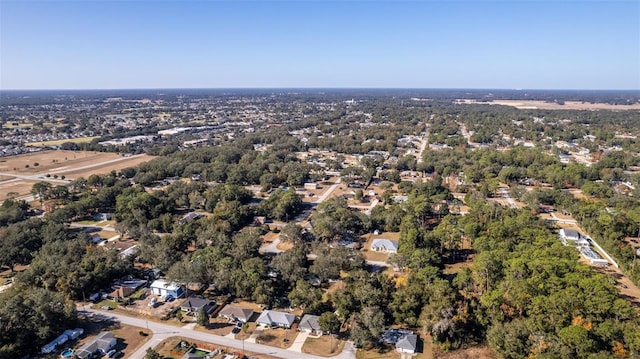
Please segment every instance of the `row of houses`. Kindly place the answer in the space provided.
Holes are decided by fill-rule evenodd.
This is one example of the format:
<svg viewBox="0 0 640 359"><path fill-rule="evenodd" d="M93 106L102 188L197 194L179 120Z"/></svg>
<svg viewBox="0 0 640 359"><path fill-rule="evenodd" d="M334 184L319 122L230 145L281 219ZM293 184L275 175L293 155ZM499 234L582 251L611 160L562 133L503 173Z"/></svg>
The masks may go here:
<svg viewBox="0 0 640 359"><path fill-rule="evenodd" d="M47 354L51 353L66 343L71 340L75 340L83 334L84 334L84 329L80 328L74 329L66 329L63 333L47 344L41 348L41 354Z"/></svg>

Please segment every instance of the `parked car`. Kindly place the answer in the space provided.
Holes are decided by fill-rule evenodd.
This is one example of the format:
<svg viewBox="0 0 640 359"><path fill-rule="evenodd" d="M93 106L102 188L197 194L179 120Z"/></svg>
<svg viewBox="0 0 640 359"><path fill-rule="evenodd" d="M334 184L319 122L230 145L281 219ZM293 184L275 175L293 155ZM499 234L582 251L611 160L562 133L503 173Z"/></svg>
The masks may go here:
<svg viewBox="0 0 640 359"><path fill-rule="evenodd" d="M116 356L118 352L116 349L113 349L109 351L106 355L108 358L112 358L116 357Z"/></svg>
<svg viewBox="0 0 640 359"><path fill-rule="evenodd" d="M238 334L241 330L242 329L238 327L234 327L234 329L232 331L233 334Z"/></svg>
<svg viewBox="0 0 640 359"><path fill-rule="evenodd" d="M114 309L110 306L105 305L101 307L101 309L106 310L110 310Z"/></svg>

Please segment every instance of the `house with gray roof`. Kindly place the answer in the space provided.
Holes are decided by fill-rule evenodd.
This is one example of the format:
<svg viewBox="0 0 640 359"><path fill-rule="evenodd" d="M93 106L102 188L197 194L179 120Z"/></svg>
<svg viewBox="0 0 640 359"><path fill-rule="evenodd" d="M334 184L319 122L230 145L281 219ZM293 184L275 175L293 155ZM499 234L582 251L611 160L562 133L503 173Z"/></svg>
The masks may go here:
<svg viewBox="0 0 640 359"><path fill-rule="evenodd" d="M254 311L249 308L245 308L235 305L226 305L218 314L219 318L220 317L226 318L233 321L247 323L253 315Z"/></svg>
<svg viewBox="0 0 640 359"><path fill-rule="evenodd" d="M256 321L257 324L267 326L271 326L285 328L289 329L294 322L295 322L296 316L292 314L288 313L270 310L264 310L261 314Z"/></svg>
<svg viewBox="0 0 640 359"><path fill-rule="evenodd" d="M216 302L212 300L195 297L189 297L181 304L180 309L188 314L192 314L195 315L202 307L206 313L210 314L217 306Z"/></svg>
<svg viewBox="0 0 640 359"><path fill-rule="evenodd" d="M396 253L398 249L398 243L397 241L381 238L377 238L372 241L372 242L370 247L372 251L384 252L389 253Z"/></svg>
<svg viewBox="0 0 640 359"><path fill-rule="evenodd" d="M417 334L407 334L402 337L397 341L396 346L396 351L400 353L404 353L415 354L417 347Z"/></svg>
<svg viewBox="0 0 640 359"><path fill-rule="evenodd" d="M317 335L319 336L323 335L323 331L320 328L319 321L319 316L309 314L305 314L300 321L298 326L298 330L307 332L313 335Z"/></svg>
<svg viewBox="0 0 640 359"><path fill-rule="evenodd" d="M104 355L112 349L117 345L117 339L112 333L108 332L100 332L93 340L88 342L80 348L73 354L79 359L85 359L92 358L95 354L100 355Z"/></svg>

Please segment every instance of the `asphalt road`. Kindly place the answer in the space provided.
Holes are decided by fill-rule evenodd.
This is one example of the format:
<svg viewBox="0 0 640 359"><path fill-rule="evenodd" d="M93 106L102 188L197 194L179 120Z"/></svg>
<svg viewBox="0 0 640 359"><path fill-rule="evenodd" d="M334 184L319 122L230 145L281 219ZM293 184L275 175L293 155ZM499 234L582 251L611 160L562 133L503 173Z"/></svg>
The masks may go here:
<svg viewBox="0 0 640 359"><path fill-rule="evenodd" d="M170 325L105 311L83 308L78 308L78 313L89 312L95 315L116 320L124 324L145 328L152 332L151 338L146 342L135 352L128 357L132 359L143 359L148 348L156 346L165 339L176 336L181 336L195 340L238 349L242 351L243 345L243 341L198 331L192 329L177 327ZM244 346L244 350L258 354L264 354L280 358L289 359L327 359L322 357L269 346L245 341ZM347 343L343 352L332 358L343 359L351 359L355 358L355 350L351 343Z"/></svg>

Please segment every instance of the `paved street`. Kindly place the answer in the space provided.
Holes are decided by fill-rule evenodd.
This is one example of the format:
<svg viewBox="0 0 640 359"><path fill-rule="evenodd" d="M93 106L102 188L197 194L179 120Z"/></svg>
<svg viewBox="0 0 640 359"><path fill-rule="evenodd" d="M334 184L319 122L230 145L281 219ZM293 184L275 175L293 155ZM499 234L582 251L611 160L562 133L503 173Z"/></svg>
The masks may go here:
<svg viewBox="0 0 640 359"><path fill-rule="evenodd" d="M78 308L78 313L88 312L96 315L114 319L124 324L135 326L143 328L148 328L153 333L149 340L128 358L135 359L143 359L148 348L156 346L165 339L176 336L181 336L195 340L232 348L242 350L243 342L235 339L193 330L193 329L182 327L177 327L170 325L114 313L91 309L82 308ZM260 344L252 343L244 341L244 350L259 354L264 354L286 359L324 359L323 357L297 352L292 350L282 349ZM333 358L342 359L350 359L355 358L355 349L351 343L347 343L343 352Z"/></svg>

